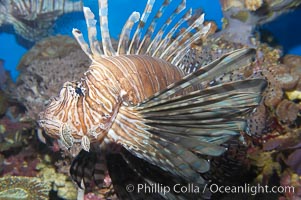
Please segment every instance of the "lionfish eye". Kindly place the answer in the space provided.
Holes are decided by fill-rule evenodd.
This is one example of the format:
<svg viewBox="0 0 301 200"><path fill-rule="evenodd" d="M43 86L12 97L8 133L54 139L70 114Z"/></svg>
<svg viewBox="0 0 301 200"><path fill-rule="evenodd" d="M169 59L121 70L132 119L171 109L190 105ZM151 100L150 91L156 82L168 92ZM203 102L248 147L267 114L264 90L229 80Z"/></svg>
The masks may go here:
<svg viewBox="0 0 301 200"><path fill-rule="evenodd" d="M84 96L83 92L82 92L81 88L77 87L76 86L75 91L79 96Z"/></svg>

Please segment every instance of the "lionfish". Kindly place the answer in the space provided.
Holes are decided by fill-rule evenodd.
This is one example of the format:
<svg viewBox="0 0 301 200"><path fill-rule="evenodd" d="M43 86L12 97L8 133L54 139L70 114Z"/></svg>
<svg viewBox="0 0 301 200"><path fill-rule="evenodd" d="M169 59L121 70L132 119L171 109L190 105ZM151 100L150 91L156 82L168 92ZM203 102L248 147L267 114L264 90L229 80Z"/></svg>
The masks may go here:
<svg viewBox="0 0 301 200"><path fill-rule="evenodd" d="M32 41L36 41L44 37L48 36L55 21L59 16L64 14L78 11L82 11L82 1L56 0L0 0L0 26L2 25L9 24L13 26L15 32L27 40Z"/></svg>
<svg viewBox="0 0 301 200"><path fill-rule="evenodd" d="M40 113L38 122L48 135L58 140L68 149L80 144L82 150L75 159L71 167L71 176L80 187L87 187L92 179L98 184L104 179L105 160L102 156L109 150L106 146L112 145L111 151L119 151L114 145L121 148L119 152L123 160L133 168L133 172L148 171L147 176L152 176L151 170L166 172L162 177L171 177L169 181L177 179L187 183L192 183L203 186L206 182L201 174L207 172L210 167L208 156L220 156L226 149L222 144L246 129L246 123L245 116L254 110L261 100L261 95L266 85L266 81L262 77L238 78L227 81L220 81L226 76L253 64L256 58L256 50L247 48L237 50L225 55L205 66L190 68L181 64L182 60L192 43L207 35L210 28L210 23L204 23L204 14L200 15L185 31L177 34L180 27L192 18L192 9L186 9L186 1L182 0L156 33L158 21L170 3L166 0L158 10L149 26L146 26L148 18L151 14L155 0L148 0L142 16L137 11L131 14L123 27L116 50L113 46L110 37L108 25L108 11L107 0L99 0L99 11L102 47L97 39L96 21L94 15L88 7L83 8L88 31L89 46L85 41L81 32L77 29L73 29L72 33L84 51L92 61L91 65L79 81L67 82L62 86L58 96L51 99L44 112ZM149 178L140 176L140 181L142 180L148 184L155 183ZM135 163L137 159L143 161L139 167ZM111 164L115 169L121 161ZM90 164L91 159L95 161L95 166ZM151 166L143 167L147 162ZM119 178L113 175L113 181ZM113 156L108 158L110 163ZM96 152L97 147L100 152ZM115 159L120 160L120 156Z"/></svg>

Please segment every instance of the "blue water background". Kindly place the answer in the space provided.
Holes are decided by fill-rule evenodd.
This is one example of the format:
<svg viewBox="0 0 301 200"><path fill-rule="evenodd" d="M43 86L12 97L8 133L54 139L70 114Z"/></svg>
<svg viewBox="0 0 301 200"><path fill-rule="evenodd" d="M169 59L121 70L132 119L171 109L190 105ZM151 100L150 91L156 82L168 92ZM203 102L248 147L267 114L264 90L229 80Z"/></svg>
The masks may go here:
<svg viewBox="0 0 301 200"><path fill-rule="evenodd" d="M284 50L289 53L301 55L301 19L301 9L300 9L292 13L287 14L279 18L276 21L264 26L274 34L281 45L284 46ZM125 22L130 14L134 11L139 11L141 14L144 9L147 0L108 0L109 10L109 26L111 37L117 39ZM5 61L4 65L5 69L9 71L13 79L16 80L18 74L16 68L22 56L26 53L27 49L17 43L14 35L2 32L0 32L0 58ZM66 14L57 20L54 29L54 35L59 34L68 35L72 36L71 32L73 27L81 30L86 38L87 34L83 13L78 13ZM187 6L188 8L192 7L193 9L202 8L205 13L205 20L214 20L221 29L221 24L222 14L219 0L187 0ZM95 14L98 21L98 5L96 0L84 0L84 6L90 7ZM174 1L162 18L166 17L173 10L180 0L174 0ZM156 11L163 0L157 0L154 9Z"/></svg>

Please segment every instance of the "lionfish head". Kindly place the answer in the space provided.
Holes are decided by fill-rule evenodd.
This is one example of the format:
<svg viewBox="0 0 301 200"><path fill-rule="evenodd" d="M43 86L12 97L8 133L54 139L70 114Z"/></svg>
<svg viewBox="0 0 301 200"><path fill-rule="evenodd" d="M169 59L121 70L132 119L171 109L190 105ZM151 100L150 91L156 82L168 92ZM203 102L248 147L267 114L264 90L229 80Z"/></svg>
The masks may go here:
<svg viewBox="0 0 301 200"><path fill-rule="evenodd" d="M39 114L39 118L38 122L41 128L45 130L46 134L55 139L59 139L60 142L68 149L72 147L75 142L81 143L82 148L87 151L89 151L91 142L102 141L105 135L107 128L108 124L110 121L109 116L104 114L100 115L95 118L95 113L93 113L94 117L92 117L92 111L89 111L88 109L86 98L87 93L85 87L83 86L83 82L66 82L61 89L58 96L51 99L49 104L46 107L44 111ZM101 113L101 108L102 107L98 106L99 113Z"/></svg>

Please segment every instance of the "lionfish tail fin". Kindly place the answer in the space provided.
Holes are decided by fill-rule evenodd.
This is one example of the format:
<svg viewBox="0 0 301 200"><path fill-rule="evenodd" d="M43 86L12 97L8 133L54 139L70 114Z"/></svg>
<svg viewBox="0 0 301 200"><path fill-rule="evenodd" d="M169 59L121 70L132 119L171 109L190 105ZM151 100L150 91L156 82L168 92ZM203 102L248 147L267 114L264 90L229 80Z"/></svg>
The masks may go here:
<svg viewBox="0 0 301 200"><path fill-rule="evenodd" d="M161 58L173 64L177 65L183 56L185 51L190 47L192 43L201 38L206 36L209 32L210 24L204 25L204 14L192 22L183 33L177 34L181 26L192 19L192 10L190 9L186 10L186 0L184 0L174 9L172 14L163 22L161 27L159 27L161 17L165 12L171 1L169 0L165 0L155 15L153 19L148 19L151 13L155 2L155 0L148 0L145 8L141 16L139 12L133 12L126 22L122 30L118 44L117 50L115 50L112 44L109 32L108 23L108 7L107 0L99 0L99 10L100 24L103 52L97 40L96 21L94 15L89 8L85 7L83 9L88 31L88 35L90 46L86 43L80 31L76 29L72 30L74 35L84 52L92 59L96 57L124 54L143 54ZM133 31L133 24L138 23L137 27ZM134 31L132 39L130 39L130 33ZM148 21L151 21L147 27ZM197 27L198 31L194 31ZM174 22L175 25L171 26Z"/></svg>

